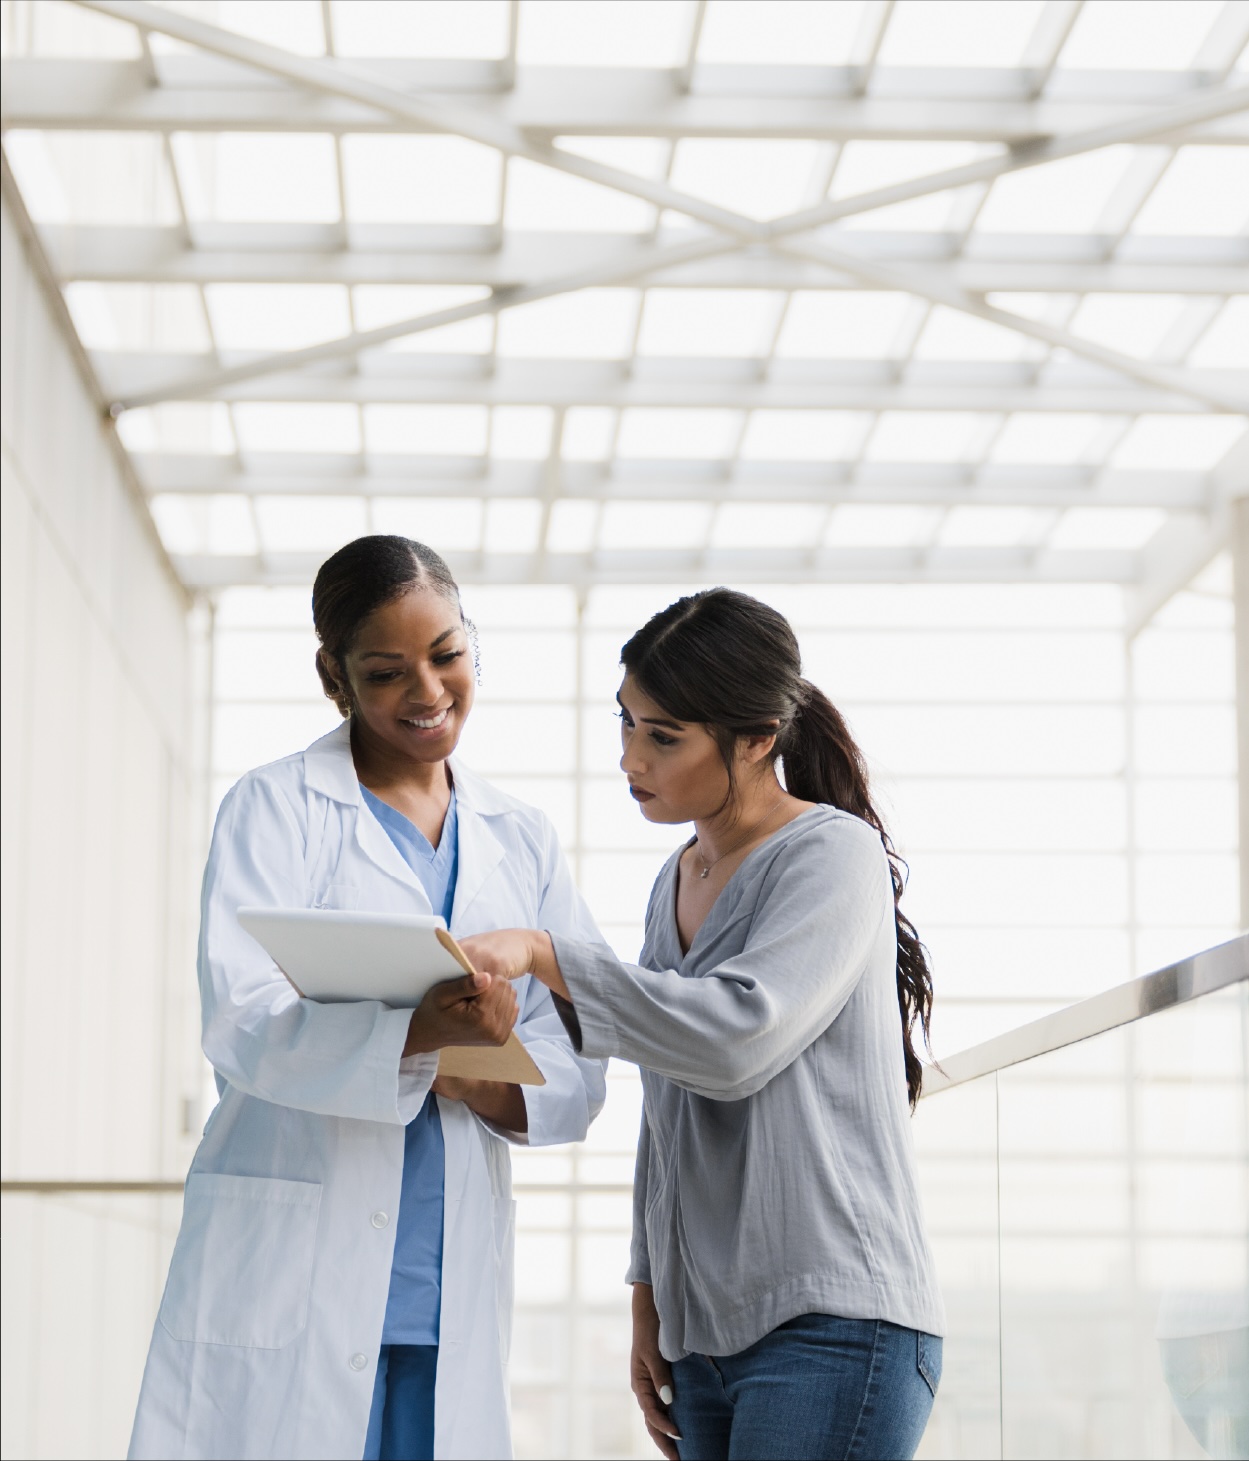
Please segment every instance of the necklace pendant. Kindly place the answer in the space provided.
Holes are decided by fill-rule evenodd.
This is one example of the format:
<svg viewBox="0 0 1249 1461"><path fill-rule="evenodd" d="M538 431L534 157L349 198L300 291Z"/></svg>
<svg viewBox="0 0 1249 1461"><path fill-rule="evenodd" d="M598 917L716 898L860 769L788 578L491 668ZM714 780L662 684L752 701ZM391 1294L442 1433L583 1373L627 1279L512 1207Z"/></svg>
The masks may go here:
<svg viewBox="0 0 1249 1461"><path fill-rule="evenodd" d="M705 879L709 876L710 868L705 866L699 875L701 879Z"/></svg>

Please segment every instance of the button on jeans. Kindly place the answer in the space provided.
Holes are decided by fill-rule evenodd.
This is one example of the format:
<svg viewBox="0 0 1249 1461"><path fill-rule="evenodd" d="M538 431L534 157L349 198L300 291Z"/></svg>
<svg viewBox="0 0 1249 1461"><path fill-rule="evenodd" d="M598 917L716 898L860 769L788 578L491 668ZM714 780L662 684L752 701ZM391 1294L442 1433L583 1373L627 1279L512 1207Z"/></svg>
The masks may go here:
<svg viewBox="0 0 1249 1461"><path fill-rule="evenodd" d="M941 1376L942 1339L885 1322L809 1314L784 1323L745 1350L729 1356L690 1355L672 1365L674 1400L668 1410L683 1439L677 1443L681 1461L755 1461L892 1461L913 1456L926 1426Z"/></svg>

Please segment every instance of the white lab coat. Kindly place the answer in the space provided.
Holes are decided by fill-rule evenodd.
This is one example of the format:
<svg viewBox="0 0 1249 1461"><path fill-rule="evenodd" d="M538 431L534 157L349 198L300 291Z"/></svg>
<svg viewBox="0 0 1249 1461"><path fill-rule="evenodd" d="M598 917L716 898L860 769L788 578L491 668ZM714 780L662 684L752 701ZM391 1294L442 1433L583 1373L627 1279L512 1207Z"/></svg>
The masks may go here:
<svg viewBox="0 0 1249 1461"><path fill-rule="evenodd" d="M205 1049L222 1091L188 1175L182 1223L147 1361L130 1449L131 1458L359 1458L363 1453L391 1271L407 1122L417 1114L436 1073L436 1054L402 1059L410 1012L373 1002L327 1006L298 998L267 955L237 924L239 905L430 912L422 886L361 800L346 723L302 753L246 774L221 806L204 880L199 968ZM434 1452L438 1458L503 1458L511 1455L505 1370L510 1334L514 1222L507 1140L459 1103L438 1098L445 1145L444 1242ZM574 886L547 817L495 789L454 760L460 855L451 926L459 934L530 925L601 938ZM547 1079L544 1087L525 1087L530 1145L582 1140L606 1093L602 1064L575 1057L546 989L528 977L519 983L519 1034Z"/></svg>

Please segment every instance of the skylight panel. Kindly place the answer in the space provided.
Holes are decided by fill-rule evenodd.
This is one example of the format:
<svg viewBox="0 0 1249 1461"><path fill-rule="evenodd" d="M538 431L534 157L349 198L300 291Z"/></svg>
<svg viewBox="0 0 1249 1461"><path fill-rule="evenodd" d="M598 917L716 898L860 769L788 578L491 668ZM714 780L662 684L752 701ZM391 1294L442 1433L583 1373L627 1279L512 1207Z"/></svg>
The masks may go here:
<svg viewBox="0 0 1249 1461"><path fill-rule="evenodd" d="M1180 296L1119 294L1092 294L1086 296L1070 322L1069 328L1075 334L1127 354L1147 358L1155 354L1190 301Z"/></svg>
<svg viewBox="0 0 1249 1461"><path fill-rule="evenodd" d="M572 407L566 411L561 442L561 456L568 461L602 461L609 455L616 426L617 412L611 408L593 407Z"/></svg>
<svg viewBox="0 0 1249 1461"><path fill-rule="evenodd" d="M917 547L928 543L941 517L940 509L923 507L858 504L843 504L834 509L824 539L825 545L831 547Z"/></svg>
<svg viewBox="0 0 1249 1461"><path fill-rule="evenodd" d="M484 286L438 286L362 285L353 289L353 300L356 326L361 331L367 331L437 312L487 297L491 291ZM487 313L452 324L400 337L387 343L383 348L388 351L451 354L485 354L491 352L494 336L494 315Z"/></svg>
<svg viewBox="0 0 1249 1461"><path fill-rule="evenodd" d="M852 59L855 39L865 8L862 0L843 0L839 3L812 4L809 0L768 0L767 5L743 3L739 0L711 0L706 9L697 56L699 63L742 65L847 65Z"/></svg>
<svg viewBox="0 0 1249 1461"><path fill-rule="evenodd" d="M255 555L257 548L256 533L248 498L240 494L159 494L149 499L149 506L163 544L169 554L177 556L206 555Z"/></svg>
<svg viewBox="0 0 1249 1461"><path fill-rule="evenodd" d="M1190 66L1201 44L1223 6L1220 0L1135 0L1131 5L1119 0L1086 0L1057 62L1060 68L1105 70L1116 69L1141 70L1185 69Z"/></svg>
<svg viewBox="0 0 1249 1461"><path fill-rule="evenodd" d="M830 461L851 459L857 456L872 421L870 414L845 411L803 410L757 410L751 413L742 441L740 455L745 460L782 461Z"/></svg>
<svg viewBox="0 0 1249 1461"><path fill-rule="evenodd" d="M89 350L136 352L203 352L211 347L199 290L191 284L129 284L74 281L65 286L64 295L80 341Z"/></svg>
<svg viewBox="0 0 1249 1461"><path fill-rule="evenodd" d="M679 190L756 220L771 219L797 210L813 200L809 192L816 164L822 155L821 144L815 141L738 138L684 138L678 142L674 155L671 177L672 185Z"/></svg>
<svg viewBox="0 0 1249 1461"><path fill-rule="evenodd" d="M1049 547L1065 549L1139 550L1151 540L1165 520L1165 513L1157 509L1138 508L1075 507L1063 513L1048 540Z"/></svg>
<svg viewBox="0 0 1249 1461"><path fill-rule="evenodd" d="M124 412L117 420L117 429L123 445L131 452L158 452L174 454L197 454L224 455L234 451L235 443L228 408L222 402L169 402Z"/></svg>
<svg viewBox="0 0 1249 1461"><path fill-rule="evenodd" d="M970 412L927 412L885 411L880 414L877 425L869 438L864 455L870 461L907 462L956 462L971 459L984 441L994 419Z"/></svg>
<svg viewBox="0 0 1249 1461"><path fill-rule="evenodd" d="M494 149L461 137L437 135L355 135L343 137L343 165L348 216L351 222L450 224L490 224L498 221L502 167L501 154Z"/></svg>
<svg viewBox="0 0 1249 1461"><path fill-rule="evenodd" d="M640 356L698 357L709 358L762 356L768 351L783 296L772 291L750 290L686 289L657 288L646 291L636 353Z"/></svg>
<svg viewBox="0 0 1249 1461"><path fill-rule="evenodd" d="M654 226L657 209L644 200L531 161L514 156L509 162L504 221L507 228L533 231L616 232L645 232Z"/></svg>
<svg viewBox="0 0 1249 1461"><path fill-rule="evenodd" d="M1190 416L1146 414L1137 418L1113 454L1111 461L1113 467L1152 470L1204 471L1215 467L1245 432L1244 418L1222 415L1198 415Z"/></svg>
<svg viewBox="0 0 1249 1461"><path fill-rule="evenodd" d="M665 177L672 144L665 138L653 137L603 136L558 136L553 140L558 148L652 180Z"/></svg>
<svg viewBox="0 0 1249 1461"><path fill-rule="evenodd" d="M255 499L255 510L263 551L269 553L330 553L368 532L366 502L362 497L342 496L261 496Z"/></svg>
<svg viewBox="0 0 1249 1461"><path fill-rule="evenodd" d="M1101 434L1105 418L1081 413L1018 412L1011 415L993 442L989 459L994 463L1026 465L1072 465L1089 459L1090 450Z"/></svg>
<svg viewBox="0 0 1249 1461"><path fill-rule="evenodd" d="M516 58L521 65L671 68L683 63L688 44L691 18L689 7L662 0L595 0L594 5L573 5L564 0L521 0Z"/></svg>
<svg viewBox="0 0 1249 1461"><path fill-rule="evenodd" d="M1238 296L1228 300L1188 357L1188 364L1199 368L1220 369L1249 369L1249 296Z"/></svg>
<svg viewBox="0 0 1249 1461"><path fill-rule="evenodd" d="M486 451L487 407L472 404L426 405L375 403L363 407L365 444L366 451L374 454L405 454L439 456L481 456Z"/></svg>
<svg viewBox="0 0 1249 1461"><path fill-rule="evenodd" d="M957 142L851 140L842 149L833 178L830 194L835 199L847 198L957 167L1000 149L969 142ZM847 217L840 226L852 229L944 229L956 204L959 190L945 191Z"/></svg>
<svg viewBox="0 0 1249 1461"><path fill-rule="evenodd" d="M358 410L354 405L338 402L303 403L283 402L239 402L232 408L241 451L293 453L320 452L357 454L361 448Z"/></svg>
<svg viewBox="0 0 1249 1461"><path fill-rule="evenodd" d="M723 459L733 451L740 430L741 412L723 409L631 408L623 411L617 450L622 458L653 459Z"/></svg>
<svg viewBox="0 0 1249 1461"><path fill-rule="evenodd" d="M326 134L230 133L173 133L171 143L187 214L194 221L267 222L337 222L341 216L333 140Z"/></svg>
<svg viewBox="0 0 1249 1461"><path fill-rule="evenodd" d="M1043 8L1042 0L1013 0L1008 4L985 4L983 0L944 0L938 5L929 0L900 0L894 8L878 53L878 63L885 66L985 68L1018 66Z"/></svg>
<svg viewBox="0 0 1249 1461"><path fill-rule="evenodd" d="M936 541L943 546L1023 546L1038 543L1053 523L1055 515L1052 510L1018 506L959 505L949 509L937 530Z"/></svg>
<svg viewBox="0 0 1249 1461"><path fill-rule="evenodd" d="M300 55L324 55L326 47L319 0L219 0L213 20L223 28Z"/></svg>
<svg viewBox="0 0 1249 1461"><path fill-rule="evenodd" d="M1249 147L1217 146L1187 146L1180 149L1134 220L1131 233L1148 235L1223 236L1237 234L1249 228Z"/></svg>
<svg viewBox="0 0 1249 1461"><path fill-rule="evenodd" d="M1096 228L1108 199L1130 165L1134 149L1124 144L1004 174L996 180L976 220L977 233L1086 233Z"/></svg>
<svg viewBox="0 0 1249 1461"><path fill-rule="evenodd" d="M347 290L343 286L320 284L246 284L212 284L205 287L205 297L216 343L223 350L281 351L301 348L319 342L348 335L351 329Z"/></svg>
<svg viewBox="0 0 1249 1461"><path fill-rule="evenodd" d="M504 460L544 460L549 456L554 412L547 406L520 405L493 407L491 426L490 447L492 457Z"/></svg>
<svg viewBox="0 0 1249 1461"><path fill-rule="evenodd" d="M487 505L483 542L484 551L494 553L532 553L538 549L543 506L538 500L529 498L518 499L503 498L491 500Z"/></svg>
<svg viewBox="0 0 1249 1461"><path fill-rule="evenodd" d="M912 353L916 360L981 361L1016 361L1033 358L1044 351L1044 347L1012 330L944 306L937 306L931 313Z"/></svg>
<svg viewBox="0 0 1249 1461"><path fill-rule="evenodd" d="M894 355L899 332L910 308L910 296L900 293L859 290L802 291L793 293L777 342L776 358L877 360L889 358Z"/></svg>
<svg viewBox="0 0 1249 1461"><path fill-rule="evenodd" d="M505 0L475 0L469 5L460 0L424 0L419 4L397 4L392 0L333 0L331 11L335 50L342 56L477 59L499 59L506 54L508 42L508 6Z"/></svg>
<svg viewBox="0 0 1249 1461"><path fill-rule="evenodd" d="M142 55L136 28L128 23L85 10L63 0L45 0L25 6L26 35L17 34L15 6L6 0L3 21L3 54L6 59L13 56L59 57L93 59L132 59Z"/></svg>
<svg viewBox="0 0 1249 1461"><path fill-rule="evenodd" d="M704 546L710 528L712 509L710 503L690 501L633 501L617 500L605 502L600 522L598 547L605 550L696 549Z"/></svg>
<svg viewBox="0 0 1249 1461"><path fill-rule="evenodd" d="M591 550L596 538L600 504L596 501L584 499L559 499L553 504L547 532L546 545L548 552L559 554L585 553Z"/></svg>
<svg viewBox="0 0 1249 1461"><path fill-rule="evenodd" d="M818 540L829 510L822 505L799 503L743 503L731 502L720 505L711 533L710 547L724 549L809 548Z"/></svg>
<svg viewBox="0 0 1249 1461"><path fill-rule="evenodd" d="M483 519L483 502L477 497L378 497L372 501L372 528L375 533L400 535L425 543L441 553L456 551L476 551L480 545Z"/></svg>
<svg viewBox="0 0 1249 1461"><path fill-rule="evenodd" d="M140 132L41 132L14 130L6 132L3 144L31 218L43 224L168 225L178 222L176 195L159 136Z"/></svg>
<svg viewBox="0 0 1249 1461"><path fill-rule="evenodd" d="M528 358L619 359L630 353L636 325L639 291L626 289L587 289L509 308L499 313L498 350L499 356Z"/></svg>

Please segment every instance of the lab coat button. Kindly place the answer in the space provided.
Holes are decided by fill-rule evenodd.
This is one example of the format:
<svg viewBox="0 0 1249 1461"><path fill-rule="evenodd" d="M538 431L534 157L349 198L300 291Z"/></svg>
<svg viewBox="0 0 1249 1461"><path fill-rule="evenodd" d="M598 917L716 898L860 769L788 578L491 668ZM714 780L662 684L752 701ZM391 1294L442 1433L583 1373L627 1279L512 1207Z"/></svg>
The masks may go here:
<svg viewBox="0 0 1249 1461"><path fill-rule="evenodd" d="M372 1214L371 1221L372 1225L378 1229L382 1229L387 1226L389 1219L387 1214L383 1211L377 1211Z"/></svg>
<svg viewBox="0 0 1249 1461"><path fill-rule="evenodd" d="M351 1358L349 1362L352 1369L358 1371L363 1370L368 1365L368 1360L366 1355L362 1353L356 1353Z"/></svg>

